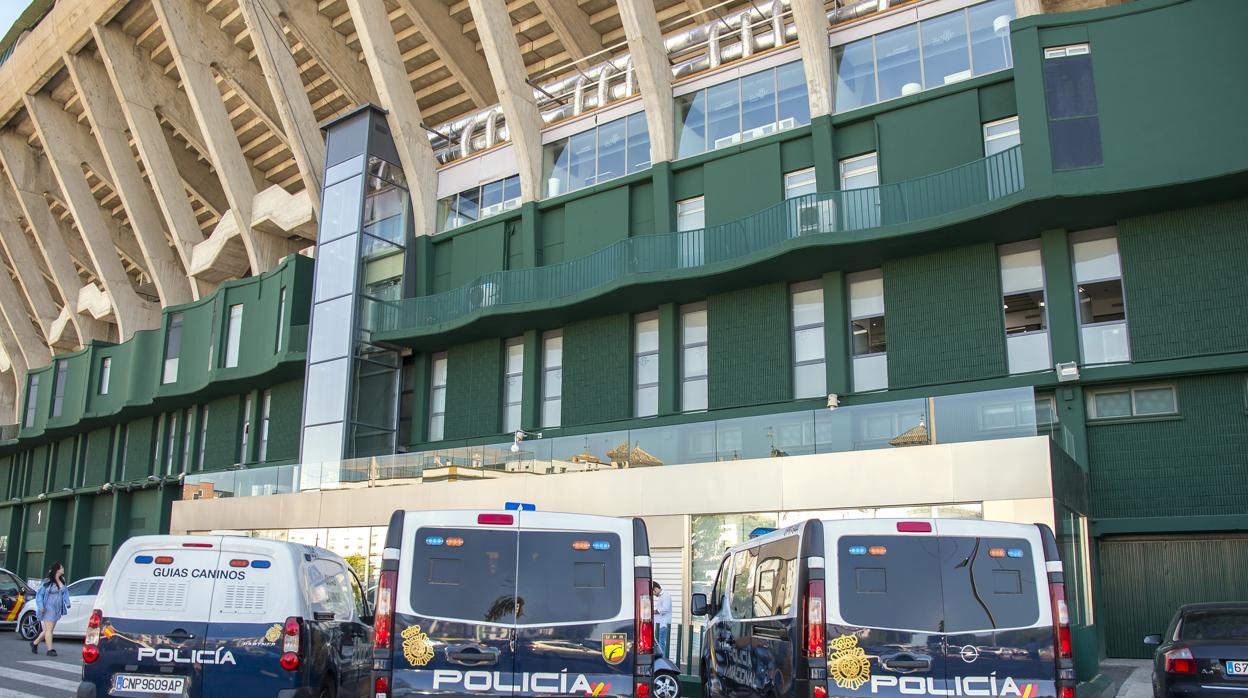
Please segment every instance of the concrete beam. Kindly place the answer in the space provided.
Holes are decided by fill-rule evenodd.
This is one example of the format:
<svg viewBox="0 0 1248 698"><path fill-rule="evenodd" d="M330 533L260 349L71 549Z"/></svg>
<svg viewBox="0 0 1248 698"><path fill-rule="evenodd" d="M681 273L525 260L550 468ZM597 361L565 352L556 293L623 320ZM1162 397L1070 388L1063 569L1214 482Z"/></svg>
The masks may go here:
<svg viewBox="0 0 1248 698"><path fill-rule="evenodd" d="M251 176L251 169L239 143L215 80L212 67L217 60L196 28L203 25L203 13L182 0L152 0L153 5L205 141L207 152L217 172L236 223L236 233L245 250L252 274L259 274L273 267L286 251L285 241L253 232L250 227L252 201L258 190ZM230 255L223 246L223 254ZM217 27L214 33L222 35Z"/></svg>
<svg viewBox="0 0 1248 698"><path fill-rule="evenodd" d="M197 298L184 268L175 258L165 234L162 218L152 192L144 180L132 153L126 131L127 125L103 64L93 56L81 53L75 56L66 56L65 61L111 178L114 191L121 200L162 304L166 306L185 303Z"/></svg>
<svg viewBox="0 0 1248 698"><path fill-rule="evenodd" d="M311 200L315 214L319 217L322 183L325 155L325 144L300 74L282 28L278 23L276 3L271 0L239 0L239 7L247 25L269 89L272 94L291 151L306 189L315 193Z"/></svg>
<svg viewBox="0 0 1248 698"><path fill-rule="evenodd" d="M436 160L427 134L423 128L420 107L411 86L383 0L346 0L381 107L387 111L387 121L397 148L410 192L416 235L435 233L436 205Z"/></svg>
<svg viewBox="0 0 1248 698"><path fill-rule="evenodd" d="M84 143L75 142L77 122L46 94L26 95L25 103L31 119L49 157L52 171L65 197L65 203L75 220L101 284L113 307L122 341L129 339L137 330L156 328L160 322L160 311L137 295L121 262L114 244L116 221L102 210L88 185L82 169Z"/></svg>
<svg viewBox="0 0 1248 698"><path fill-rule="evenodd" d="M532 87L527 82L527 72L506 4L504 0L469 0L469 4L505 117L510 139L513 144L519 171L523 201L536 201L542 196L541 177L542 151L541 137L542 121Z"/></svg>
<svg viewBox="0 0 1248 698"><path fill-rule="evenodd" d="M581 10L576 0L535 0L535 4L558 37L565 50L577 61L602 50L603 46L602 36L590 24L588 15Z"/></svg>
<svg viewBox="0 0 1248 698"><path fill-rule="evenodd" d="M464 33L464 27L450 15L442 4L423 0L398 0L398 4L466 92L477 107L486 107L499 101L487 62L477 52L473 43ZM383 6L380 10L380 17L389 23ZM504 7L502 16L508 17Z"/></svg>
<svg viewBox="0 0 1248 698"><path fill-rule="evenodd" d="M1015 0L1016 18L1021 18L1033 15L1042 14L1044 11L1042 0Z"/></svg>
<svg viewBox="0 0 1248 698"><path fill-rule="evenodd" d="M0 309L20 356L15 358L10 351L10 359L21 358L24 365L43 366L51 363L51 353L49 345L39 336L31 322L27 311L27 307L16 284L5 268L0 263Z"/></svg>
<svg viewBox="0 0 1248 698"><path fill-rule="evenodd" d="M342 35L332 28L332 20L318 12L314 4L300 0L273 0L280 10L280 18L289 30L327 73L348 98L357 105L377 101L377 95L370 78L367 66L362 63L360 56L348 47Z"/></svg>
<svg viewBox="0 0 1248 698"><path fill-rule="evenodd" d="M789 0L793 14L806 81L810 114L812 118L833 113L834 105L834 84L831 73L831 58L828 40L829 24L822 0Z"/></svg>
<svg viewBox="0 0 1248 698"><path fill-rule="evenodd" d="M20 424L21 395L25 387L27 374L30 365L21 353L19 343L8 322L0 318L0 346L3 350L3 355L0 359L0 392L0 420L12 424ZM37 365L47 365L50 361L50 354L49 361Z"/></svg>
<svg viewBox="0 0 1248 698"><path fill-rule="evenodd" d="M14 133L2 133L0 137L0 157L20 208L44 259L56 292L60 296L64 310L76 307L78 290L82 284L71 257L70 244L63 232L60 223L49 210L44 194L54 186L45 162L35 158L24 139ZM70 310L66 321L74 327L78 347L84 346L93 339L108 340L109 332L105 325ZM64 322L59 318L53 324L48 340L52 345L59 342L63 334Z"/></svg>
<svg viewBox="0 0 1248 698"><path fill-rule="evenodd" d="M675 154L674 131L674 105L671 77L671 68L653 3L649 0L616 0L628 47L631 54L647 120L652 164L672 160Z"/></svg>
<svg viewBox="0 0 1248 698"><path fill-rule="evenodd" d="M52 344L52 326L59 312L54 303L42 271L44 265L35 255L18 220L20 209L10 188L0 184L0 242L16 273L21 291L48 345Z"/></svg>

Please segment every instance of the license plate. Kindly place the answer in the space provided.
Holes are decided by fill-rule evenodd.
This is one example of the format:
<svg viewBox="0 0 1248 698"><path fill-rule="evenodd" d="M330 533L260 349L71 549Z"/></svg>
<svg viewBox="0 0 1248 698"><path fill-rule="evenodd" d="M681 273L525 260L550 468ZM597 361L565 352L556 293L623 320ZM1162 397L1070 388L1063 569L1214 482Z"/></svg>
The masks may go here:
<svg viewBox="0 0 1248 698"><path fill-rule="evenodd" d="M1229 660L1225 662L1227 675L1244 676L1248 676L1248 661Z"/></svg>
<svg viewBox="0 0 1248 698"><path fill-rule="evenodd" d="M138 693L162 695L180 694L184 693L186 678L178 676L164 676L119 674L114 676L114 680L111 693Z"/></svg>

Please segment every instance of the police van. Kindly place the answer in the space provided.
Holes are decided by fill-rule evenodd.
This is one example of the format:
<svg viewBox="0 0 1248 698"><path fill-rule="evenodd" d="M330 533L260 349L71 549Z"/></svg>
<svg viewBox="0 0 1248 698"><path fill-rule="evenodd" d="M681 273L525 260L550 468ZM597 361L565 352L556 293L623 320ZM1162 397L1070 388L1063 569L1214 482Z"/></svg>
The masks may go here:
<svg viewBox="0 0 1248 698"><path fill-rule="evenodd" d="M1074 674L1061 564L1052 530L1047 526L971 520L810 520L753 538L726 551L710 593L692 596L692 613L707 616L699 661L705 698L763 696L782 698L957 696L992 698L1074 698Z"/></svg>
<svg viewBox="0 0 1248 698"><path fill-rule="evenodd" d="M78 698L178 696L186 698L233 698L239 694L296 697L365 696L371 681L371 617L359 583L351 567L329 550L292 543L232 536L136 536L124 542L111 562L88 621L83 650L83 679L77 691Z"/></svg>
<svg viewBox="0 0 1248 698"><path fill-rule="evenodd" d="M405 698L409 696L551 696L651 698L676 698L676 667L655 655L648 538L643 520L542 512L517 507L498 511L396 511L390 519L377 594L374 651L374 698Z"/></svg>

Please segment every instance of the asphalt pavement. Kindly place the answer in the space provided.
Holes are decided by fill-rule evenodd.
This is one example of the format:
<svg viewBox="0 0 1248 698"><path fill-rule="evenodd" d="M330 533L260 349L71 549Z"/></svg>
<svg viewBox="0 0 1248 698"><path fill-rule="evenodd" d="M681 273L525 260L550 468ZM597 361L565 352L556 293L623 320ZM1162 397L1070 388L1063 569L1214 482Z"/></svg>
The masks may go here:
<svg viewBox="0 0 1248 698"><path fill-rule="evenodd" d="M0 634L0 698L66 698L74 695L81 677L81 639L70 639L54 641L54 647L60 656L47 658L45 646L41 644L38 655L32 654L28 643L10 630L2 630Z"/></svg>

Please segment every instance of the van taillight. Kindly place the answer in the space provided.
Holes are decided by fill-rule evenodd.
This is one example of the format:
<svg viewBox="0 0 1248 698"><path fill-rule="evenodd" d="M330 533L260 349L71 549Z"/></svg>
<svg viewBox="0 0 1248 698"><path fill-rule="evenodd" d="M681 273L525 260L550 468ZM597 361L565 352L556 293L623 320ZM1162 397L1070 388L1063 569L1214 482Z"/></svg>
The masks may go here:
<svg viewBox="0 0 1248 698"><path fill-rule="evenodd" d="M377 676L374 682L374 698L386 698L389 689L388 684L388 679L384 676Z"/></svg>
<svg viewBox="0 0 1248 698"><path fill-rule="evenodd" d="M84 662L89 664L97 660L99 656L99 650L98 646L101 634L102 622L102 613L100 609L94 609L89 619L84 639L84 644L82 653Z"/></svg>
<svg viewBox="0 0 1248 698"><path fill-rule="evenodd" d="M477 518L477 523L481 525L514 525L514 517L510 514L479 514Z"/></svg>
<svg viewBox="0 0 1248 698"><path fill-rule="evenodd" d="M301 665L301 646L302 620L297 617L289 617L284 624L282 640L282 654L279 661L282 668L287 671L295 671Z"/></svg>
<svg viewBox="0 0 1248 698"><path fill-rule="evenodd" d="M636 596L635 603L635 620L636 650L639 655L648 655L653 653L654 649L653 610L651 591L651 582L649 578L636 578L635 583Z"/></svg>
<svg viewBox="0 0 1248 698"><path fill-rule="evenodd" d="M374 631L374 650L390 650L391 642L394 601L397 579L397 570L389 570L381 572L375 600Z"/></svg>
<svg viewBox="0 0 1248 698"><path fill-rule="evenodd" d="M1055 655L1057 659L1070 659L1072 655L1072 648L1068 609L1064 589L1064 583L1054 582L1049 585L1050 591L1054 630Z"/></svg>
<svg viewBox="0 0 1248 698"><path fill-rule="evenodd" d="M825 636L824 592L825 586L823 580L809 580L803 603L805 610L805 623L804 654L808 657L820 658L824 656Z"/></svg>

